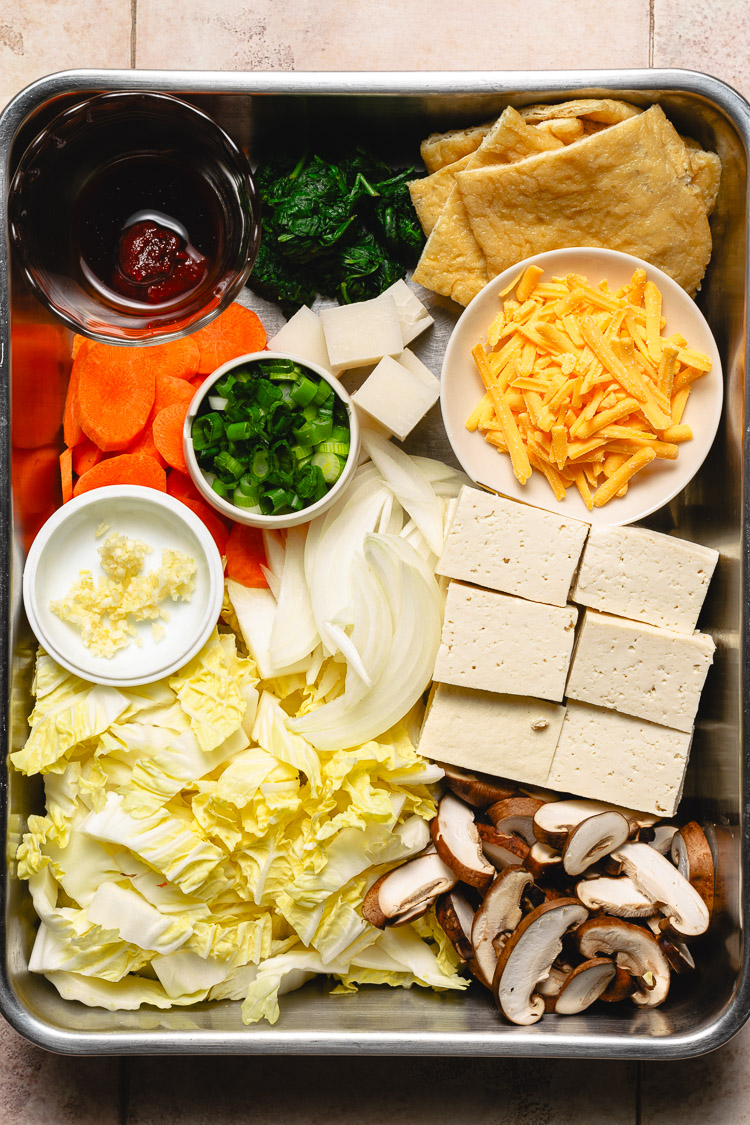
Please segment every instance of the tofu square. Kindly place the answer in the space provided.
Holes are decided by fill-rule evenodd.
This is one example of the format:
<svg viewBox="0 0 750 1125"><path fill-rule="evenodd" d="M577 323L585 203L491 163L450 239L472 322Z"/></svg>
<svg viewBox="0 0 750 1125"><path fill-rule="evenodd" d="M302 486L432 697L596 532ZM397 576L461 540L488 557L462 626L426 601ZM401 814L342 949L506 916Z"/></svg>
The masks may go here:
<svg viewBox="0 0 750 1125"><path fill-rule="evenodd" d="M636 527L624 526L591 530L571 596L574 602L607 612L683 633L693 633L719 556L712 548Z"/></svg>
<svg viewBox="0 0 750 1125"><path fill-rule="evenodd" d="M401 352L404 345L397 308L393 296L382 295L371 300L343 305L322 310L320 318L323 326L325 341L331 367L335 373L376 363L384 356L393 356Z"/></svg>
<svg viewBox="0 0 750 1125"><path fill-rule="evenodd" d="M687 732L692 730L708 670L712 663L715 646L712 637L702 633L684 634L588 610L584 614L573 656L566 692L569 698L601 706Z"/></svg>
<svg viewBox="0 0 750 1125"><path fill-rule="evenodd" d="M418 374L402 362L391 357L384 357L352 397L357 407L363 410L400 440L404 440L439 398L439 382L416 357L408 353L415 364L419 364L423 371Z"/></svg>
<svg viewBox="0 0 750 1125"><path fill-rule="evenodd" d="M574 640L578 612L573 606L554 607L452 581L448 588L442 634L433 679L439 682L509 695L529 695L558 702L562 701Z"/></svg>
<svg viewBox="0 0 750 1125"><path fill-rule="evenodd" d="M472 690L445 684L436 684L431 694L417 750L421 755L439 761L535 785L545 785L551 766L565 713L565 706L539 699Z"/></svg>
<svg viewBox="0 0 750 1125"><path fill-rule="evenodd" d="M458 503L449 525L442 555L437 566L437 573L535 601L560 606L566 605L573 579L589 529L586 523L513 501L472 487L464 486L459 494Z"/></svg>
<svg viewBox="0 0 750 1125"><path fill-rule="evenodd" d="M552 788L666 817L674 815L681 798L692 735L612 711L569 700L547 785Z"/></svg>

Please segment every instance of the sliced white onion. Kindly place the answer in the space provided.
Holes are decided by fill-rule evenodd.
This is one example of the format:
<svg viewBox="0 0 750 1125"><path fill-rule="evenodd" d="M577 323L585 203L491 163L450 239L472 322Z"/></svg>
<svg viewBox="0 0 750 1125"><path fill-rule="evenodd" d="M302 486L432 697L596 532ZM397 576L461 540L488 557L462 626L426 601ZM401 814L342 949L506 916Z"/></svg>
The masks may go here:
<svg viewBox="0 0 750 1125"><path fill-rule="evenodd" d="M271 635L270 650L272 660L279 666L289 665L308 656L316 647L320 640L313 616L309 592L304 573L304 553L307 529L303 526L290 528L287 533L285 545L283 567L279 591L277 595L277 611Z"/></svg>
<svg viewBox="0 0 750 1125"><path fill-rule="evenodd" d="M208 401L210 406L213 410L222 411L227 407L228 399L224 397L216 395L208 395Z"/></svg>
<svg viewBox="0 0 750 1125"><path fill-rule="evenodd" d="M433 553L437 556L441 554L443 545L443 507L430 482L412 458L392 442L370 431L362 433L362 443L388 486L419 528Z"/></svg>

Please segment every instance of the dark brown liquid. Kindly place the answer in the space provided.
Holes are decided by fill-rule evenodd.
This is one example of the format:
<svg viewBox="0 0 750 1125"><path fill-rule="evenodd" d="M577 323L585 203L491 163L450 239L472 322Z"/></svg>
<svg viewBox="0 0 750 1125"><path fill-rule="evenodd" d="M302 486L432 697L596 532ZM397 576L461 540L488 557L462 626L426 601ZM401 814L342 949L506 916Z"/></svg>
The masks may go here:
<svg viewBox="0 0 750 1125"><path fill-rule="evenodd" d="M198 171L157 154L129 155L129 156L96 170L82 187L72 213L70 234L74 260L78 258L84 286L100 298L121 305L167 305L184 301L190 292L183 291L156 301L144 291L141 295L137 286L124 289L118 283L118 252L123 234L136 219L153 218L160 226L175 230L187 252L206 258L209 272L220 256L220 241L223 215L216 194Z"/></svg>

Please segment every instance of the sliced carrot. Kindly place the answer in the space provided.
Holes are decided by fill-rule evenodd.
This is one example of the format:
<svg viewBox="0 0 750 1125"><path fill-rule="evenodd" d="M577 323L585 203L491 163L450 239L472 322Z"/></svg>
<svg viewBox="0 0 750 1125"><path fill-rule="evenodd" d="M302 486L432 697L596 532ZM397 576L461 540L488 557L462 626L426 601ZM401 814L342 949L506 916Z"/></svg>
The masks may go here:
<svg viewBox="0 0 750 1125"><path fill-rule="evenodd" d="M194 500L184 497L179 497L180 501L200 518L212 536L221 555L226 554L229 531L223 520L203 502Z"/></svg>
<svg viewBox="0 0 750 1125"><path fill-rule="evenodd" d="M96 343L86 349L80 366L77 390L78 418L83 432L105 452L124 450L140 433L146 424L154 402L156 372L160 368L146 358L149 349L137 349Z"/></svg>
<svg viewBox="0 0 750 1125"><path fill-rule="evenodd" d="M159 452L154 442L152 424L157 412L152 411L149 421L144 429L132 443L126 448L125 452L131 454L144 454L155 459L162 469L167 469L167 463Z"/></svg>
<svg viewBox="0 0 750 1125"><path fill-rule="evenodd" d="M76 359L81 349L87 347L91 342L88 338L79 334L75 334L72 341L71 354L73 359Z"/></svg>
<svg viewBox="0 0 750 1125"><path fill-rule="evenodd" d="M12 336L11 425L11 442L14 447L30 449L57 443L63 414L67 373L69 368L66 337L61 327L30 322L14 323Z"/></svg>
<svg viewBox="0 0 750 1125"><path fill-rule="evenodd" d="M189 402L178 402L161 410L155 417L153 423L153 438L157 449L168 464L172 467L186 474L188 472L183 449L183 427L188 410Z"/></svg>
<svg viewBox="0 0 750 1125"><path fill-rule="evenodd" d="M227 576L248 587L266 587L267 582L261 567L267 565L261 529L235 523L232 527L226 546L227 568Z"/></svg>
<svg viewBox="0 0 750 1125"><path fill-rule="evenodd" d="M72 449L72 467L73 473L77 476L81 476L100 462L103 455L101 450L89 438L85 438Z"/></svg>
<svg viewBox="0 0 750 1125"><path fill-rule="evenodd" d="M187 380L191 378L198 372L200 353L199 346L192 335L166 343L151 345L147 347L137 349L142 358L147 362L148 366L166 376Z"/></svg>
<svg viewBox="0 0 750 1125"><path fill-rule="evenodd" d="M266 347L267 335L260 320L255 313L235 302L207 326L194 333L191 337L199 347L200 355L198 374L210 374L227 361L242 355L262 350Z"/></svg>
<svg viewBox="0 0 750 1125"><path fill-rule="evenodd" d="M80 368L80 363L75 361L71 370L65 402L63 417L63 434L65 443L68 447L72 447L83 441L85 437L79 421L77 394Z"/></svg>
<svg viewBox="0 0 750 1125"><path fill-rule="evenodd" d="M122 454L111 458L103 460L78 480L74 488L74 495L77 496L90 490L109 485L128 484L150 487L166 493L166 474L159 464L151 457L144 454Z"/></svg>
<svg viewBox="0 0 750 1125"><path fill-rule="evenodd" d="M59 457L62 491L62 500L63 504L67 502L73 498L73 481L72 450L68 448L63 451Z"/></svg>
<svg viewBox="0 0 750 1125"><path fill-rule="evenodd" d="M201 494L189 476L176 469L172 469L167 476L167 493L172 496L179 499L190 499L201 503L205 503Z"/></svg>
<svg viewBox="0 0 750 1125"><path fill-rule="evenodd" d="M195 390L190 380L184 380L160 374L156 376L156 390L154 406L155 413L176 402L190 402L194 396Z"/></svg>
<svg viewBox="0 0 750 1125"><path fill-rule="evenodd" d="M13 496L18 516L25 522L30 515L45 513L45 518L60 504L60 495L61 466L59 460L59 447L55 445L47 445L32 449L13 447L11 451L11 476Z"/></svg>
<svg viewBox="0 0 750 1125"><path fill-rule="evenodd" d="M198 375L193 378L189 381L193 388L198 389L200 388L209 376L207 375Z"/></svg>

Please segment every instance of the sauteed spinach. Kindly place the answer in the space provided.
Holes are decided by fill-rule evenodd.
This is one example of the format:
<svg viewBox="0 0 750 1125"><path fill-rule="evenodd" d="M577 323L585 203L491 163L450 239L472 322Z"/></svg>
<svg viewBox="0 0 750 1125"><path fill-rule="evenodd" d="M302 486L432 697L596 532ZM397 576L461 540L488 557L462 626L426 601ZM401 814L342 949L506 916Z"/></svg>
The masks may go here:
<svg viewBox="0 0 750 1125"><path fill-rule="evenodd" d="M311 303L316 293L337 298L342 304L374 297L407 273L405 268L415 262L425 240L411 202L407 184L415 175L414 168L396 171L361 148L339 161L305 153L295 164L285 156L271 157L255 173L262 205L262 235L260 248L249 284L263 294L290 307Z"/></svg>

